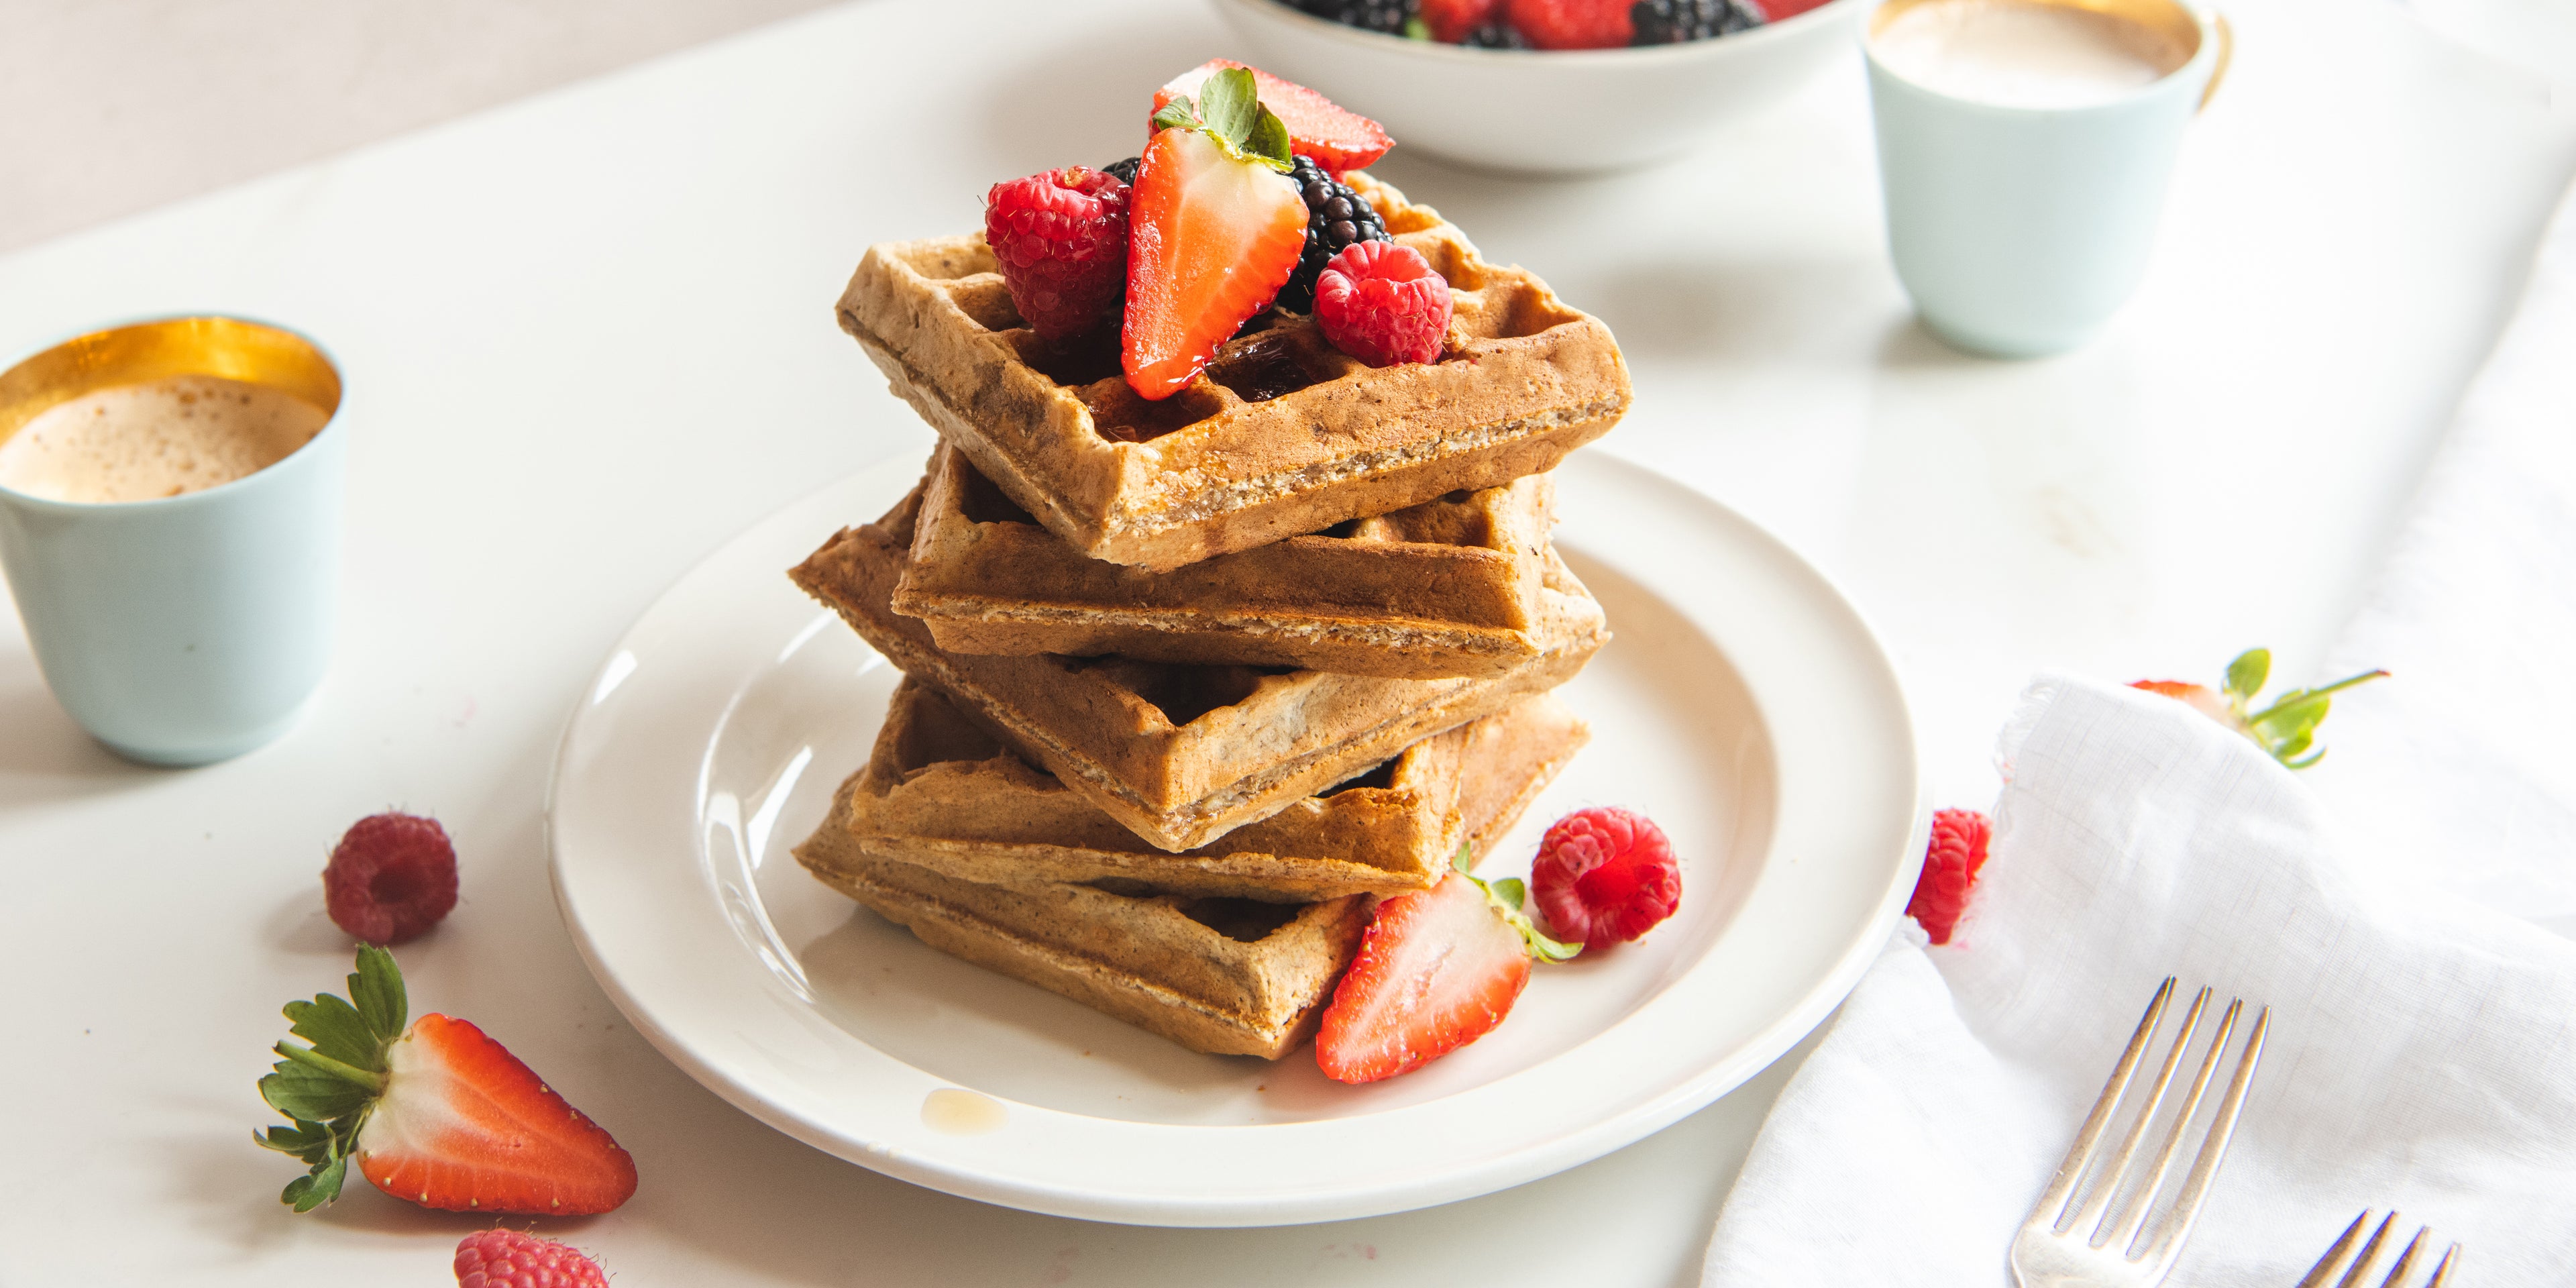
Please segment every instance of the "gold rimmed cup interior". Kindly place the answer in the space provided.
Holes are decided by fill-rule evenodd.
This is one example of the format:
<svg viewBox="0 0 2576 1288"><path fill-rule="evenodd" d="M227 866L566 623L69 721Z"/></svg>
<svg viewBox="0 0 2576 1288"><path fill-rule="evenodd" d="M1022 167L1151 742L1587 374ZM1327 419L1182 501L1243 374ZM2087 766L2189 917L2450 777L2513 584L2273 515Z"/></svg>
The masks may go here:
<svg viewBox="0 0 2576 1288"><path fill-rule="evenodd" d="M219 377L272 388L336 415L343 393L338 369L313 341L280 328L223 316L196 316L150 321L96 331L53 346L0 373L0 443L51 407L99 390L189 375Z"/></svg>

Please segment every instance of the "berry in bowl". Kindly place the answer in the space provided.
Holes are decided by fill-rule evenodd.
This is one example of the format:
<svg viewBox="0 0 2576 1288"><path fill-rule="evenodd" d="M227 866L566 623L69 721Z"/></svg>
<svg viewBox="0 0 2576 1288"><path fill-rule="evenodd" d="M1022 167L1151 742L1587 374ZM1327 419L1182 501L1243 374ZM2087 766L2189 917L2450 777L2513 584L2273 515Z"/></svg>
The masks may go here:
<svg viewBox="0 0 2576 1288"><path fill-rule="evenodd" d="M1533 174L1579 174L1627 169L1678 156L1722 126L1793 93L1833 60L1850 56L1862 0L1212 0L1260 65L1384 122L1404 136L1408 146L1475 168Z"/></svg>

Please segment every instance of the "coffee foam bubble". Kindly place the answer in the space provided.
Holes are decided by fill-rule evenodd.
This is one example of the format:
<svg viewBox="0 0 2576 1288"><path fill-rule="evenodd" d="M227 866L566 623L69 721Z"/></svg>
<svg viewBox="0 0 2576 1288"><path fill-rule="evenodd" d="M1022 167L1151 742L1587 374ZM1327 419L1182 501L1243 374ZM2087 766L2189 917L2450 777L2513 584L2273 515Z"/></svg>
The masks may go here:
<svg viewBox="0 0 2576 1288"><path fill-rule="evenodd" d="M51 500L81 503L112 503L159 499L210 488L253 474L287 457L310 441L331 417L329 411L273 388L210 376L188 375L92 391L43 411L0 444L0 487Z"/></svg>

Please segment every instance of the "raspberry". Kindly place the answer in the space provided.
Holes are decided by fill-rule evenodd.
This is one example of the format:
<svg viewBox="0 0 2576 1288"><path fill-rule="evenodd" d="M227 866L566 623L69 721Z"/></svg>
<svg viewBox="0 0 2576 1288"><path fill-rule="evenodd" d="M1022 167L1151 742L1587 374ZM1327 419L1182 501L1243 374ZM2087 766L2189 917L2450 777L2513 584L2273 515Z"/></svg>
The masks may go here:
<svg viewBox="0 0 2576 1288"><path fill-rule="evenodd" d="M1635 939L1674 913L1681 893L1678 866L1667 836L1646 817L1614 806L1579 810L1557 821L1544 836L1530 876L1533 896L1560 939L1579 940L1591 951Z"/></svg>
<svg viewBox="0 0 2576 1288"><path fill-rule="evenodd" d="M1419 12L1433 40L1452 44L1463 43L1478 30L1496 22L1500 15L1503 0L1421 0Z"/></svg>
<svg viewBox="0 0 2576 1288"><path fill-rule="evenodd" d="M1314 317L1327 339L1342 351L1380 368L1402 362L1430 362L1438 357L1453 308L1449 285L1416 250L1390 241L1361 241L1344 248L1326 264L1316 283Z"/></svg>
<svg viewBox="0 0 2576 1288"><path fill-rule="evenodd" d="M1630 0L1507 0L1508 21L1535 47L1545 50L1570 50L1625 47L1632 43L1635 33Z"/></svg>
<svg viewBox="0 0 2576 1288"><path fill-rule="evenodd" d="M1059 341L1083 334L1115 315L1124 293L1129 242L1129 187L1112 174L1080 167L1069 167L995 185L986 197L986 237L998 260L1007 289L1022 318L1043 338Z"/></svg>
<svg viewBox="0 0 2576 1288"><path fill-rule="evenodd" d="M425 932L445 917L457 902L458 880L455 850L440 825L431 819L388 811L362 819L346 832L333 851L323 874L328 913L335 924L358 940L379 945L399 944Z"/></svg>
<svg viewBox="0 0 2576 1288"><path fill-rule="evenodd" d="M1924 927L1933 945L1947 945L1967 902L1976 878L1986 860L1991 836L1991 821L1977 811L1948 809L1935 811L1928 853L1906 912Z"/></svg>
<svg viewBox="0 0 2576 1288"><path fill-rule="evenodd" d="M460 1288L608 1288L608 1278L597 1263L572 1247L515 1230L497 1229L467 1235L457 1246L453 1264Z"/></svg>

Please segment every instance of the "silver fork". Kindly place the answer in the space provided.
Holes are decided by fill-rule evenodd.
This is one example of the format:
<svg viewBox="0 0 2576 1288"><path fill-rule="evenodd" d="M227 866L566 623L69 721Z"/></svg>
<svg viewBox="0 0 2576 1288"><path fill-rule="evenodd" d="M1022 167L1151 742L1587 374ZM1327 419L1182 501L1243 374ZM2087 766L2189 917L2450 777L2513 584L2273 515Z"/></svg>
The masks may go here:
<svg viewBox="0 0 2576 1288"><path fill-rule="evenodd" d="M2372 1215L2366 1208L2300 1282L2297 1288L2324 1288ZM2393 1210L2387 1213L2362 1247L2356 1260L2335 1284L2335 1288L2363 1288L2397 1216ZM2430 1228L2420 1226L2379 1288L2401 1288L2422 1254ZM2422 1288L2444 1288L2463 1255L2462 1245L2455 1241L2451 1242Z"/></svg>
<svg viewBox="0 0 2576 1288"><path fill-rule="evenodd" d="M2213 995L2204 987L2194 999L2160 1068L2141 1098L2124 1098L2175 994L2176 980L2164 980L2063 1162L2011 1245L2008 1262L2021 1288L2150 1288L2164 1280L2201 1214L2211 1183L2230 1142L2268 1030L2268 1006L2260 1011L2188 1174L2155 1229L2141 1234L2176 1153L2236 1029L2244 1003L2232 999L2155 1153L2142 1167L2132 1169L2140 1144L2164 1105L2169 1088ZM2104 1150L2102 1141L2120 1110L2142 1105L2114 1148Z"/></svg>

